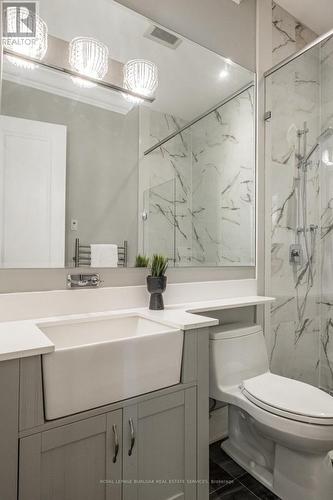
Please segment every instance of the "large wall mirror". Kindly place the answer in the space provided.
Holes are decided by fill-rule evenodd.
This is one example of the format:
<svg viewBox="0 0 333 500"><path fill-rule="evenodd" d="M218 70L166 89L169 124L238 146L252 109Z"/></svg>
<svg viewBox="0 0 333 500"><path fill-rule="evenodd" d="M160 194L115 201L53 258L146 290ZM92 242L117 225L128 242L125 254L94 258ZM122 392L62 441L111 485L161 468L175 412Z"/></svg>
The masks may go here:
<svg viewBox="0 0 333 500"><path fill-rule="evenodd" d="M253 73L218 55L177 35L111 0L88 1L84 0L41 0L34 20L35 35L31 38L8 36L3 40L4 50L1 101L0 179L0 266L4 268L93 267L134 267L138 254L149 256L157 252L168 257L171 266L255 266L255 94Z"/></svg>

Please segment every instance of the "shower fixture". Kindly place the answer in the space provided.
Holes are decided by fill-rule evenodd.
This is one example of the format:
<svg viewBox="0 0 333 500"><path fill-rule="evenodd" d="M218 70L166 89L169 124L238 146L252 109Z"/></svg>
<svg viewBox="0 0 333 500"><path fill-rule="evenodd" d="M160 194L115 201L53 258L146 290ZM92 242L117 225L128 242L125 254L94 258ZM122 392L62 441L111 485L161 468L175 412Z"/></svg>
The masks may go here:
<svg viewBox="0 0 333 500"><path fill-rule="evenodd" d="M289 262L294 265L299 266L304 266L304 257L306 257L305 265L308 271L308 286L313 286L314 279L313 264L315 249L315 241L318 225L312 224L308 224L307 216L308 194L308 169L311 159L314 154L324 142L333 136L333 127L327 127L317 138L315 143L307 153L307 136L310 131L305 121L302 128L297 131L297 137L298 141L296 157L297 161L297 175L295 178L295 194L297 202L297 218L295 242L289 246Z"/></svg>
<svg viewBox="0 0 333 500"><path fill-rule="evenodd" d="M333 127L328 127L318 136L316 144L314 145L304 159L302 159L303 167L304 168L306 168L309 161L312 156L323 142L327 140L331 137L333 136ZM298 133L305 134L309 131L306 128L306 123L303 131L299 131Z"/></svg>
<svg viewBox="0 0 333 500"><path fill-rule="evenodd" d="M316 142L307 153L307 138L309 130L305 121L302 129L297 130L298 143L296 156L297 162L297 175L294 182L297 205L297 220L295 242L290 246L289 253L289 262L294 265L299 266L304 266L304 261L303 254L306 258L305 267L307 271L308 286L312 288L314 281L313 263L315 251L315 242L318 226L314 224L308 224L307 216L308 194L308 168L312 157L319 148L323 142L333 136L333 127L328 127L317 137Z"/></svg>

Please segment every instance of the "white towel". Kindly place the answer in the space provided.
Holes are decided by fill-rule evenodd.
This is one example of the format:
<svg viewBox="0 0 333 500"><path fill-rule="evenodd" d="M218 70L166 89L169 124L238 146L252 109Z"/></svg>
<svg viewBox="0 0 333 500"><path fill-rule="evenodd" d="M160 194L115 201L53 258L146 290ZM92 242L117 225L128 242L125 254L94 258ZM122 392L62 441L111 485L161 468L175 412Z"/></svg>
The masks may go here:
<svg viewBox="0 0 333 500"><path fill-rule="evenodd" d="M91 244L91 267L118 267L118 249L117 245L113 244Z"/></svg>

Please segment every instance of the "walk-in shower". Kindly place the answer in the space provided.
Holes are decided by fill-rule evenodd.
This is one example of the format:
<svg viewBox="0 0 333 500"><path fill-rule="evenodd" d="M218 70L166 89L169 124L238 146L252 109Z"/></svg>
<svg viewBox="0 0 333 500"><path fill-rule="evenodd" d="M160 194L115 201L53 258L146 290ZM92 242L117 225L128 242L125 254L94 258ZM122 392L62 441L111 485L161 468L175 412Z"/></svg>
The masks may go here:
<svg viewBox="0 0 333 500"><path fill-rule="evenodd" d="M271 216L267 218L267 228L271 236L271 266L267 293L277 297L277 302L272 308L268 333L271 357L271 368L276 373L304 381L329 391L333 391L333 160L333 33L319 40L270 70L266 75L266 171L267 203L271 205Z"/></svg>
<svg viewBox="0 0 333 500"><path fill-rule="evenodd" d="M140 165L141 179L139 193L139 198L142 202L141 216L142 244L142 253L149 255L160 251L169 258L170 266L182 267L187 266L255 266L255 131L254 124L255 96L254 83L247 85L190 123L186 124L145 151ZM157 133L150 133L154 138Z"/></svg>

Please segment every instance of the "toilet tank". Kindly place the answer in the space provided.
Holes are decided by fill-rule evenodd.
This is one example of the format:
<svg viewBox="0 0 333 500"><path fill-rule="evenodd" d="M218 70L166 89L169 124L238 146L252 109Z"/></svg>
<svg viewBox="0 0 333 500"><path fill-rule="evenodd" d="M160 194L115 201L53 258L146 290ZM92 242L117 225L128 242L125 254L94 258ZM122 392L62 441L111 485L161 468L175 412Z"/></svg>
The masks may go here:
<svg viewBox="0 0 333 500"><path fill-rule="evenodd" d="M210 328L210 397L217 399L221 399L221 390L225 387L235 386L239 385L242 381L269 371L269 365L266 346L261 325L238 323L231 323L233 324L221 325Z"/></svg>

